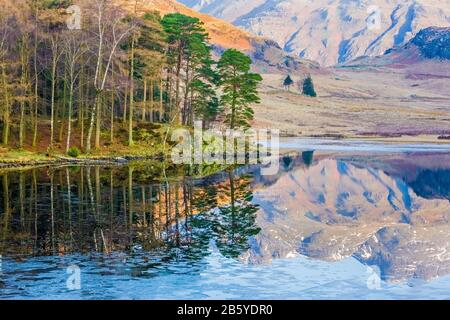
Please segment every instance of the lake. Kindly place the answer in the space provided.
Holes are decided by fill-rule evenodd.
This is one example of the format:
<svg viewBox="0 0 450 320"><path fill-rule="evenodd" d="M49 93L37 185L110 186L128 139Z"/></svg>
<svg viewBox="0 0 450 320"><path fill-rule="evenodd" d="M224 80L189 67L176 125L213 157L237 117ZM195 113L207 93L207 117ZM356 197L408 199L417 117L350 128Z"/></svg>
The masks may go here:
<svg viewBox="0 0 450 320"><path fill-rule="evenodd" d="M123 166L64 166L0 171L0 298L5 299L362 299L450 299L450 151L448 146L431 146L416 145L384 148L366 143L337 146L332 143L308 144L293 139L282 143L284 147L298 150L280 158L280 170L276 176L263 176L259 165L222 169L215 167L163 167L155 162L138 162Z"/></svg>

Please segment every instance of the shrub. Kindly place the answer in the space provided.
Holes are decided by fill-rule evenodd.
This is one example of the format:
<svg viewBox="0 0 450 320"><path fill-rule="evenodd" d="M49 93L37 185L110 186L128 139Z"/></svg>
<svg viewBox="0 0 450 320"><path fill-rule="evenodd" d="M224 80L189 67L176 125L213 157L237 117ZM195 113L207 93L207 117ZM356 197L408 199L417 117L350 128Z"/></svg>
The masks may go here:
<svg viewBox="0 0 450 320"><path fill-rule="evenodd" d="M68 153L67 151L68 156L75 158L76 158L80 155L80 151L79 149L75 147L71 147L68 151Z"/></svg>
<svg viewBox="0 0 450 320"><path fill-rule="evenodd" d="M137 130L136 135L136 140L144 142L149 142L151 141L153 136L152 135L147 129L141 128Z"/></svg>

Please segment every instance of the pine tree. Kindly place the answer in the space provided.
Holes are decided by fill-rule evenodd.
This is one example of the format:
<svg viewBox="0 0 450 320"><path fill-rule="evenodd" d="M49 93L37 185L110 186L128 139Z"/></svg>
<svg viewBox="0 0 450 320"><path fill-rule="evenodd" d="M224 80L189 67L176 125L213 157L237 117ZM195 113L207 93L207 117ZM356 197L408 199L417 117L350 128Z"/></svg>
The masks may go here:
<svg viewBox="0 0 450 320"><path fill-rule="evenodd" d="M190 46L191 56L191 75L185 97L187 117L187 124L193 125L194 116L203 121L203 126L206 127L208 123L215 119L220 110L219 109L218 101L215 90L215 83L217 78L217 74L212 67L214 63L211 57L211 48L203 40L198 38L197 40L192 41Z"/></svg>
<svg viewBox="0 0 450 320"><path fill-rule="evenodd" d="M234 49L230 49L225 51L218 63L219 85L223 93L220 100L221 105L227 109L226 121L230 129L241 128L245 129L250 127L250 122L253 118L254 114L251 104L260 103L260 99L258 95L257 86L262 79L261 75L250 72L252 60L248 56Z"/></svg>
<svg viewBox="0 0 450 320"><path fill-rule="evenodd" d="M290 76L289 74L285 79L283 83L283 86L288 88L288 91L290 91L290 85L291 87L294 83L294 82Z"/></svg>
<svg viewBox="0 0 450 320"><path fill-rule="evenodd" d="M316 97L317 95L315 91L313 81L310 75L304 80L303 85L303 94L312 97Z"/></svg>
<svg viewBox="0 0 450 320"><path fill-rule="evenodd" d="M193 56L197 52L192 45L195 43L205 44L208 35L203 27L203 23L197 18L191 17L177 13L165 15L161 22L167 35L168 47L168 67L169 74L175 83L175 95L174 99L175 109L172 115L175 119L180 115L184 124L187 124L187 114L189 93L188 88L193 74L194 60ZM181 94L182 71L184 71L184 79L185 85L183 113L181 113Z"/></svg>

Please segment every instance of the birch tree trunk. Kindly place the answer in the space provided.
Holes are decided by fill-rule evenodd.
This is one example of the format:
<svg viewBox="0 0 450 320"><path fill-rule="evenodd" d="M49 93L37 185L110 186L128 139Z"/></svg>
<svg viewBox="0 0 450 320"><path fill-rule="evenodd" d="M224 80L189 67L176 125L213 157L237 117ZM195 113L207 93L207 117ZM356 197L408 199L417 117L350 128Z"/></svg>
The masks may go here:
<svg viewBox="0 0 450 320"><path fill-rule="evenodd" d="M33 56L34 62L34 82L35 80L34 87L34 112L33 117L34 115L33 126L33 135L32 146L35 147L37 142L38 122L38 83L39 79L38 75L37 58L38 36L38 17L39 11L37 3L35 3L35 27L34 36L35 34L34 41L34 58Z"/></svg>
<svg viewBox="0 0 450 320"><path fill-rule="evenodd" d="M72 124L73 103L74 89L74 84L73 79L70 83L69 94L68 114L68 125L67 134L66 149L66 153L68 153L70 147Z"/></svg>
<svg viewBox="0 0 450 320"><path fill-rule="evenodd" d="M145 121L146 119L147 100L147 79L144 78L143 82L144 82L143 102L142 119L142 121Z"/></svg>
<svg viewBox="0 0 450 320"><path fill-rule="evenodd" d="M8 84L6 72L6 68L4 64L0 64L2 68L2 83L4 99L3 118L3 126L2 141L5 146L9 143L10 123L10 108L11 110Z"/></svg>
<svg viewBox="0 0 450 320"><path fill-rule="evenodd" d="M133 128L134 96L134 60L135 52L134 54L135 48L135 38L134 34L132 38L131 51L131 55L130 86L130 96L129 117L128 130L129 135L128 140L128 145L131 146L133 145Z"/></svg>

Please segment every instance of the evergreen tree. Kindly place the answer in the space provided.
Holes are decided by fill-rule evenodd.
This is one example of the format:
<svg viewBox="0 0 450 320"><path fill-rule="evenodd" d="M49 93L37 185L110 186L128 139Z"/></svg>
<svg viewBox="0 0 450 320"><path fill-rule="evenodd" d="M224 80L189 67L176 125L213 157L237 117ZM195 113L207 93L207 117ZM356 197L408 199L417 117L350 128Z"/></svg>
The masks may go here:
<svg viewBox="0 0 450 320"><path fill-rule="evenodd" d="M199 52L196 50L204 50L206 47L206 43L208 35L203 27L203 23L197 18L191 17L178 13L164 15L161 23L167 35L168 49L167 55L168 63L168 74L170 78L174 80L175 87L174 98L174 105L170 106L173 112L172 116L175 120L180 114L184 125L189 122L189 88L195 71L196 65L194 65L200 61L194 57ZM182 77L182 71L184 74L184 103L183 110L181 110L182 92L181 93Z"/></svg>
<svg viewBox="0 0 450 320"><path fill-rule="evenodd" d="M290 85L291 87L294 83L294 82L290 76L289 74L285 79L283 83L283 86L288 88L288 91L290 91Z"/></svg>
<svg viewBox="0 0 450 320"><path fill-rule="evenodd" d="M250 105L254 103L260 103L260 99L257 90L257 85L262 79L261 75L250 72L251 60L248 56L234 49L230 49L225 51L218 63L219 85L223 93L220 100L221 105L227 109L226 122L231 129L240 128L250 128L250 122L253 118L254 114L253 110Z"/></svg>
<svg viewBox="0 0 450 320"><path fill-rule="evenodd" d="M191 70L186 70L185 79L187 85L185 90L183 114L183 123L192 126L195 118L202 121L205 128L209 121L213 120L219 111L215 91L215 83L217 78L217 74L213 69L214 62L211 56L211 48L202 34L197 34L191 38L188 48L187 66Z"/></svg>
<svg viewBox="0 0 450 320"><path fill-rule="evenodd" d="M315 91L313 82L311 76L309 76L304 80L303 85L303 94L312 97L316 97L317 95Z"/></svg>
<svg viewBox="0 0 450 320"><path fill-rule="evenodd" d="M220 111L218 100L216 96L215 84L217 79L217 74L212 67L214 63L211 57L211 49L205 42L198 40L200 41L193 41L190 47L192 54L191 62L192 66L192 76L188 88L190 91L185 97L188 121L189 126L193 124L194 116L203 122L203 127L207 127L210 122L214 120Z"/></svg>

